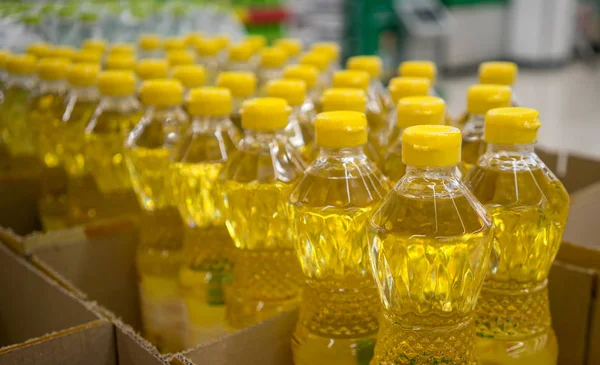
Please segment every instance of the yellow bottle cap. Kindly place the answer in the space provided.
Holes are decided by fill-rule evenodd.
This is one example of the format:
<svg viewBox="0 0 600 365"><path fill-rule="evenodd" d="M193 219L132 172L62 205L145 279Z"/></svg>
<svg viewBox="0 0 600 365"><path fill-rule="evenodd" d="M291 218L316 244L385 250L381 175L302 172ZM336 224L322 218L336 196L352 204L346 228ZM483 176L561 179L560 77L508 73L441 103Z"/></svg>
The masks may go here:
<svg viewBox="0 0 600 365"><path fill-rule="evenodd" d="M485 62L480 64L478 74L479 72L479 79L481 84L496 84L509 86L513 85L516 79L518 71L518 66L512 62Z"/></svg>
<svg viewBox="0 0 600 365"><path fill-rule="evenodd" d="M247 43L251 45L252 51L253 53L261 50L266 46L267 42L265 37L261 35L249 35L244 39L244 43Z"/></svg>
<svg viewBox="0 0 600 365"><path fill-rule="evenodd" d="M376 56L355 56L348 59L347 64L347 68L351 70L357 70L364 71L368 72L371 78L380 78L382 71L382 61L380 57Z"/></svg>
<svg viewBox="0 0 600 365"><path fill-rule="evenodd" d="M105 66L106 70L118 70L135 71L136 66L136 62L135 58L129 55L125 54L112 54L106 59Z"/></svg>
<svg viewBox="0 0 600 365"><path fill-rule="evenodd" d="M91 38L93 39L88 39L83 42L81 48L81 49L88 50L92 50L102 54L103 53L105 52L107 45L106 41L103 39L97 39Z"/></svg>
<svg viewBox="0 0 600 365"><path fill-rule="evenodd" d="M367 91L369 86L370 77L368 73L364 71L352 70L344 70L335 72L333 79L333 88L353 88Z"/></svg>
<svg viewBox="0 0 600 365"><path fill-rule="evenodd" d="M437 76L437 68L434 62L428 61L406 61L401 63L398 70L399 76L406 77L423 77L429 79L432 85L435 84Z"/></svg>
<svg viewBox="0 0 600 365"><path fill-rule="evenodd" d="M205 68L201 65L180 65L173 68L172 74L173 78L179 80L184 87L188 89L200 87L205 85L206 79L206 73Z"/></svg>
<svg viewBox="0 0 600 365"><path fill-rule="evenodd" d="M0 69L6 69L7 60L8 58L11 54L9 51L4 50L0 50Z"/></svg>
<svg viewBox="0 0 600 365"><path fill-rule="evenodd" d="M287 56L286 52L282 49L275 47L271 47L269 48L264 48L261 52L261 59L260 66L264 68L280 68L284 66L286 62Z"/></svg>
<svg viewBox="0 0 600 365"><path fill-rule="evenodd" d="M161 43L162 41L160 36L156 34L141 34L138 38L138 44L139 48L145 51L153 51L157 50L161 48Z"/></svg>
<svg viewBox="0 0 600 365"><path fill-rule="evenodd" d="M508 107L506 108L498 108L488 111L485 118L484 131L484 139L487 143L508 145L519 144L530 144L535 142L537 138L537 132L541 125L538 111L530 108L514 107Z"/></svg>
<svg viewBox="0 0 600 365"><path fill-rule="evenodd" d="M195 62L195 57L193 53L189 51L183 50L176 50L168 52L167 57L168 62L171 67L182 65L193 65Z"/></svg>
<svg viewBox="0 0 600 365"><path fill-rule="evenodd" d="M300 64L304 65L308 65L316 67L320 72L326 71L330 63L330 59L327 55L323 53L313 52L308 52L301 56L300 60Z"/></svg>
<svg viewBox="0 0 600 365"><path fill-rule="evenodd" d="M400 99L397 106L397 127L404 128L417 125L438 125L443 124L445 116L445 103L440 97L426 96L413 96Z"/></svg>
<svg viewBox="0 0 600 365"><path fill-rule="evenodd" d="M363 113L365 112L367 99L366 94L363 90L350 88L334 88L325 90L321 99L322 107L324 112L335 111L355 111Z"/></svg>
<svg viewBox="0 0 600 365"><path fill-rule="evenodd" d="M233 45L229 49L229 60L233 62L245 62L249 61L253 53L253 49L251 44L247 43L241 43Z"/></svg>
<svg viewBox="0 0 600 365"><path fill-rule="evenodd" d="M317 145L322 147L337 148L351 147L363 145L367 143L367 121L364 113L355 111L332 111L318 114L315 120L315 140Z"/></svg>
<svg viewBox="0 0 600 365"><path fill-rule="evenodd" d="M158 59L144 59L138 62L136 69L136 73L141 80L158 79L163 79L168 77L168 64L166 60L156 58Z"/></svg>
<svg viewBox="0 0 600 365"><path fill-rule="evenodd" d="M232 114L232 98L230 90L226 88L214 87L202 87L191 90L187 102L187 109L191 116L226 116Z"/></svg>
<svg viewBox="0 0 600 365"><path fill-rule="evenodd" d="M275 46L284 49L286 52L288 57L294 57L300 54L303 48L303 44L301 40L296 38L283 38L275 41Z"/></svg>
<svg viewBox="0 0 600 365"><path fill-rule="evenodd" d="M199 56L207 57L205 56L214 56L218 55L222 48L221 44L218 40L213 38L214 39L203 39L195 44L195 48Z"/></svg>
<svg viewBox="0 0 600 365"><path fill-rule="evenodd" d="M96 64L91 64L81 63L79 64L71 64L67 72L67 78L68 82L71 86L80 87L84 87L93 86L97 83L98 75L100 71L100 67Z"/></svg>
<svg viewBox="0 0 600 365"><path fill-rule="evenodd" d="M227 34L218 34L214 36L213 35L213 39L217 41L219 44L221 50L226 48L229 46L230 42L230 36Z"/></svg>
<svg viewBox="0 0 600 365"><path fill-rule="evenodd" d="M283 74L284 78L295 79L299 79L305 81L307 89L313 88L316 84L319 73L318 69L316 67L308 65L291 65L284 68L284 72Z"/></svg>
<svg viewBox="0 0 600 365"><path fill-rule="evenodd" d="M328 60L331 62L339 60L340 54L340 48L338 44L334 42L317 42L312 44L311 51L322 53L326 54L328 56Z"/></svg>
<svg viewBox="0 0 600 365"><path fill-rule="evenodd" d="M185 37L185 42L188 47L196 47L196 45L204 39L204 35L200 32L189 32Z"/></svg>
<svg viewBox="0 0 600 365"><path fill-rule="evenodd" d="M135 56L135 49L134 45L127 43L114 43L111 47L109 52L109 56L116 55L124 55Z"/></svg>
<svg viewBox="0 0 600 365"><path fill-rule="evenodd" d="M73 63L85 63L100 64L102 54L94 50L89 50L85 49L77 52L71 58Z"/></svg>
<svg viewBox="0 0 600 365"><path fill-rule="evenodd" d="M266 86L266 96L271 97L282 98L286 100L290 106L298 106L303 104L306 97L306 83L299 79L281 79L279 80L271 80Z"/></svg>
<svg viewBox="0 0 600 365"><path fill-rule="evenodd" d="M428 95L431 85L430 81L426 78L408 77L395 77L390 80L388 88L393 102L396 103L403 98L413 96L424 96Z"/></svg>
<svg viewBox="0 0 600 365"><path fill-rule="evenodd" d="M64 80L67 75L67 70L69 66L69 60L65 58L45 58L38 61L37 66L37 72L39 79L49 81Z"/></svg>
<svg viewBox="0 0 600 365"><path fill-rule="evenodd" d="M255 94L256 90L256 78L254 74L250 72L223 72L218 75L217 82L217 86L226 88L230 90L234 98L247 98Z"/></svg>
<svg viewBox="0 0 600 365"><path fill-rule="evenodd" d="M499 85L485 84L483 85L474 85L469 88L467 99L467 109L469 114L478 115L485 115L490 109L506 107L510 106L511 98L511 90L509 86Z"/></svg>
<svg viewBox="0 0 600 365"><path fill-rule="evenodd" d="M56 58L65 58L72 59L72 58L76 52L76 50L74 47L66 45L58 45L54 47L53 47L50 52L50 56Z"/></svg>
<svg viewBox="0 0 600 365"><path fill-rule="evenodd" d="M103 95L110 96L129 96L134 94L136 81L134 73L131 71L122 71L112 70L110 71L104 71L99 74L98 79L98 88Z"/></svg>
<svg viewBox="0 0 600 365"><path fill-rule="evenodd" d="M285 128L288 123L288 117L291 111L291 109L283 98L268 98L257 98L248 100L243 103L241 111L242 127L245 129L271 131Z"/></svg>
<svg viewBox="0 0 600 365"><path fill-rule="evenodd" d="M405 165L420 167L443 167L455 165L461 161L461 150L462 138L460 130L454 127L442 125L419 125L406 128L402 135L402 160Z"/></svg>
<svg viewBox="0 0 600 365"><path fill-rule="evenodd" d="M35 74L36 70L36 59L33 55L27 54L12 54L7 59L6 68L8 73L16 75L30 75Z"/></svg>
<svg viewBox="0 0 600 365"><path fill-rule="evenodd" d="M148 80L143 82L140 90L141 100L143 104L147 105L164 107L180 105L183 101L183 87L178 80L164 79L155 79L153 80Z"/></svg>
<svg viewBox="0 0 600 365"><path fill-rule="evenodd" d="M170 51L180 50L180 51L185 49L186 45L185 38L181 37L169 37L163 40L163 47L165 51L169 52Z"/></svg>
<svg viewBox="0 0 600 365"><path fill-rule="evenodd" d="M51 49L51 45L48 44L44 42L35 42L37 43L32 43L27 46L26 53L32 55L37 58L41 58L46 57L50 55Z"/></svg>

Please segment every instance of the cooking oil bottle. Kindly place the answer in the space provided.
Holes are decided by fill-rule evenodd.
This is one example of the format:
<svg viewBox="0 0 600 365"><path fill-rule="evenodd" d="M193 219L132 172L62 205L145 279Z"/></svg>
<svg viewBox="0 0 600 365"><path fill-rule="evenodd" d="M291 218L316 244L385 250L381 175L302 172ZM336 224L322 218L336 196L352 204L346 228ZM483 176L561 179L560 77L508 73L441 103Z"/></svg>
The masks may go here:
<svg viewBox="0 0 600 365"><path fill-rule="evenodd" d="M496 108L509 107L511 98L511 89L507 86L485 84L487 85L474 85L469 88L467 98L467 113L461 119L458 126L462 128L463 137L461 170L465 174L476 163L478 159L486 150L486 144L483 139L485 114L490 110Z"/></svg>
<svg viewBox="0 0 600 365"><path fill-rule="evenodd" d="M282 48L272 47L263 49L260 54L260 64L257 73L258 89L264 96L264 88L269 81L276 80L283 77L283 69L285 65L287 56L286 52Z"/></svg>
<svg viewBox="0 0 600 365"><path fill-rule="evenodd" d="M327 72L330 77L339 69L340 61L340 54L341 52L340 47L337 43L333 42L314 42L310 48L311 52L320 53L326 55L328 59L328 68Z"/></svg>
<svg viewBox="0 0 600 365"><path fill-rule="evenodd" d="M96 53L103 54L106 50L107 48L107 44L106 40L97 38L92 38L90 39L86 39L86 40L82 42L81 49L83 50L87 50L92 51Z"/></svg>
<svg viewBox="0 0 600 365"><path fill-rule="evenodd" d="M162 44L162 40L160 36L156 34L141 34L138 38L138 50L140 59L153 58L159 58L163 55Z"/></svg>
<svg viewBox="0 0 600 365"><path fill-rule="evenodd" d="M100 193L99 198L93 202L93 208L96 219L119 219L139 215L140 211L138 202L132 187L130 176L125 162L125 140L142 115L142 108L135 94L135 77L132 71L104 71L98 75L98 87L102 96L98 107L89 121L85 130L85 162L93 178L93 186L97 186Z"/></svg>
<svg viewBox="0 0 600 365"><path fill-rule="evenodd" d="M399 99L397 106L397 110L396 125L392 133L390 144L384 159L383 167L383 171L392 187L406 174L406 167L402 160L402 144L401 137L404 130L409 127L419 125L440 125L444 123L445 107L445 103L441 98L430 96L415 96Z"/></svg>
<svg viewBox="0 0 600 365"><path fill-rule="evenodd" d="M410 364L419 365L442 364L477 364L474 352L475 330L475 307L485 277L489 269L489 260L492 251L493 225L490 215L461 181L456 172L460 159L461 134L457 128L443 125L425 125L406 128L402 136L402 159L407 168L406 174L388 195L371 218L371 264L383 305L383 309L374 357L370 364Z"/></svg>
<svg viewBox="0 0 600 365"><path fill-rule="evenodd" d="M241 114L240 110L244 101L254 96L256 92L256 87L257 81L255 75L250 72L221 72L217 79L217 86L229 89L232 95L232 106L233 104L231 119L235 126L240 130L242 129Z"/></svg>
<svg viewBox="0 0 600 365"><path fill-rule="evenodd" d="M43 42L36 42L28 45L26 49L26 53L31 55L38 59L40 59L49 56L49 55L51 51L51 45L47 43Z"/></svg>
<svg viewBox="0 0 600 365"><path fill-rule="evenodd" d="M37 62L37 73L39 82L29 103L28 119L31 126L36 131L39 157L43 164L40 188L40 197L38 203L38 208L42 225L45 230L53 230L67 227L67 176L63 164L63 146L56 143L56 135L61 123L60 119L67 87L66 79L69 63L68 59L54 58L45 58Z"/></svg>
<svg viewBox="0 0 600 365"><path fill-rule="evenodd" d="M302 109L306 97L306 85L303 80L295 79L280 79L271 81L266 84L265 93L267 97L281 98L285 99L291 108L288 124L285 128L284 132L290 144L301 152L306 162L309 157L309 146L314 137L314 126L312 118L312 113L305 113Z"/></svg>
<svg viewBox="0 0 600 365"><path fill-rule="evenodd" d="M59 58L63 58L69 60L71 60L73 56L76 52L76 50L74 47L67 45L56 45L51 48L50 53L48 57Z"/></svg>
<svg viewBox="0 0 600 365"><path fill-rule="evenodd" d="M253 54L253 50L252 46L248 43L243 42L234 45L229 48L228 61L224 68L228 71L249 72L254 72L256 69L256 64L254 64L252 58Z"/></svg>
<svg viewBox="0 0 600 365"><path fill-rule="evenodd" d="M6 66L8 77L4 91L3 103L0 108L0 130L2 141L9 155L8 163L5 169L6 174L15 177L39 178L41 171L41 166L37 150L36 131L29 122L28 114L30 101L34 90L37 84L36 77L36 58L30 55L17 54L8 56Z"/></svg>
<svg viewBox="0 0 600 365"><path fill-rule="evenodd" d="M186 50L187 47L186 42L184 37L176 36L172 36L164 39L162 43L164 52L167 53L174 51L182 51Z"/></svg>
<svg viewBox="0 0 600 365"><path fill-rule="evenodd" d="M105 70L124 71L130 71L135 72L136 68L136 60L134 56L123 54L111 54L106 58L105 63Z"/></svg>
<svg viewBox="0 0 600 365"><path fill-rule="evenodd" d="M136 73L140 82L139 87L142 82L154 79L163 79L168 77L169 66L168 62L164 59L156 58L146 58L139 60L136 66Z"/></svg>
<svg viewBox="0 0 600 365"><path fill-rule="evenodd" d="M205 38L196 44L196 51L198 56L197 63L205 68L206 72L206 84L210 86L215 86L217 77L221 69L221 64L219 60L219 54L221 50L221 46L218 40L214 38Z"/></svg>
<svg viewBox="0 0 600 365"><path fill-rule="evenodd" d="M381 81L382 67L382 59L378 56L356 56L348 58L347 67L350 70L358 70L367 72L370 77L368 92L369 99L376 101L382 110L389 112L394 107L390 95Z"/></svg>
<svg viewBox="0 0 600 365"><path fill-rule="evenodd" d="M495 224L493 265L488 271L478 303L476 351L481 365L515 365L520 364L555 365L557 361L557 340L552 328L547 286L547 277L560 245L567 218L569 206L569 196L562 184L535 154L534 147L540 125L538 111L526 108L497 108L486 113L484 139L488 148L467 177L466 183L474 194L489 211Z"/></svg>
<svg viewBox="0 0 600 365"><path fill-rule="evenodd" d="M316 86L317 92L318 94L322 94L322 92L332 86L333 74L330 70L330 58L326 55L328 54L312 52L307 52L300 57L300 65L306 65L315 67L319 72L319 74Z"/></svg>
<svg viewBox="0 0 600 365"><path fill-rule="evenodd" d="M301 271L294 247L289 210L288 197L295 183L302 177L305 167L299 151L292 147L283 136L283 131L287 125L290 109L285 100L277 98L261 98L245 101L242 110L242 121L244 129L244 136L236 151L227 162L219 177L222 185L225 217L228 230L235 244L233 278L226 302L227 319L230 326L236 330L297 307L301 288Z"/></svg>
<svg viewBox="0 0 600 365"><path fill-rule="evenodd" d="M407 77L394 77L389 82L388 88L392 104L389 114L389 118L388 131L384 133L387 135L387 145L383 146L386 151L388 146L399 136L394 135L394 130L398 131L396 127L397 121L397 104L402 98L414 96L426 96L429 94L430 82L427 78Z"/></svg>
<svg viewBox="0 0 600 365"><path fill-rule="evenodd" d="M505 62L495 61L493 62L485 62L481 63L478 70L479 80L480 84L490 84L505 85L513 88L515 82L517 78L518 70L518 66L512 62ZM518 102L513 89L511 104L511 106L517 106Z"/></svg>
<svg viewBox="0 0 600 365"><path fill-rule="evenodd" d="M322 109L320 105L321 91L317 86L317 82L319 74L318 68L308 65L291 65L284 68L283 77L286 79L299 79L305 82L307 90L306 94L306 98L302 106L303 112L311 115L311 122L316 115L317 111Z"/></svg>
<svg viewBox="0 0 600 365"><path fill-rule="evenodd" d="M230 91L224 88L205 87L192 90L187 99L187 109L192 119L190 127L184 135L175 152L171 169L175 203L186 224L186 233L183 246L183 262L178 276L187 311L188 329L186 347L190 347L228 332L225 317L224 285L231 280L233 243L225 225L222 200L217 184L217 179L224 165L234 152L241 136L230 120L232 109L232 99Z"/></svg>
<svg viewBox="0 0 600 365"><path fill-rule="evenodd" d="M262 50L266 47L267 43L265 36L257 34L251 34L246 37L243 42L249 45L252 53L251 60L252 67L256 70L259 67L260 63L261 54Z"/></svg>
<svg viewBox="0 0 600 365"><path fill-rule="evenodd" d="M286 53L287 57L287 65L297 64L299 60L299 57L304 47L302 40L298 38L281 38L275 41L274 46L284 49Z"/></svg>
<svg viewBox="0 0 600 365"><path fill-rule="evenodd" d="M174 67L182 65L193 65L195 62L195 55L191 51L183 50L174 50L176 51L171 51L167 53L167 60L170 66L170 67Z"/></svg>
<svg viewBox="0 0 600 365"><path fill-rule="evenodd" d="M97 51L93 50L83 49L75 52L71 58L72 63L86 63L100 65L102 57L102 53L98 53Z"/></svg>
<svg viewBox="0 0 600 365"><path fill-rule="evenodd" d="M315 121L316 143L319 147L319 155L308 168L290 196L292 224L297 251L306 282L301 301L299 319L292 340L294 364L340 364L357 365L369 360L373 352L380 311L379 296L369 263L369 243L367 235L370 215L377 204L388 192L384 176L364 152L364 146L367 142L367 123L364 113L348 111L319 113Z"/></svg>
<svg viewBox="0 0 600 365"><path fill-rule="evenodd" d="M172 77L180 82L184 88L184 96L187 100L187 98L191 89L192 89L204 86L206 81L206 72L204 67L200 65L180 65L172 68Z"/></svg>
<svg viewBox="0 0 600 365"><path fill-rule="evenodd" d="M107 57L118 55L125 56L127 56L135 58L136 56L136 49L134 45L133 44L125 43L113 43L110 48L107 54Z"/></svg>
<svg viewBox="0 0 600 365"><path fill-rule="evenodd" d="M431 87L430 90L430 95L434 96L438 96L435 89L435 85L437 77L437 68L436 64L430 61L405 61L400 64L398 71L398 75L402 77L410 77L427 78L430 82Z"/></svg>
<svg viewBox="0 0 600 365"><path fill-rule="evenodd" d="M189 123L181 105L183 101L183 87L177 80L157 79L144 82L140 90L141 99L145 107L144 115L128 136L126 143L126 160L133 186L143 211L140 226L140 240L136 255L136 263L139 276L140 303L145 336L163 352L176 352L184 349L186 332L184 303L179 292L179 269L182 260L183 230L183 222L174 201L170 165L174 151Z"/></svg>

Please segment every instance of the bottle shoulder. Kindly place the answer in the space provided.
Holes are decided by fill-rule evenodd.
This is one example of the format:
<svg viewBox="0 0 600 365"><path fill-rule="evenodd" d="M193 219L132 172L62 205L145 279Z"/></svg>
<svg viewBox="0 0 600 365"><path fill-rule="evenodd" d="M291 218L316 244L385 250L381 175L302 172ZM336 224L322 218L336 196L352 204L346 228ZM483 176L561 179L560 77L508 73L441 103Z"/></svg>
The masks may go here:
<svg viewBox="0 0 600 365"><path fill-rule="evenodd" d="M166 148L171 149L178 144L189 124L189 120L183 111L177 109L169 112L159 111L147 110L140 120L135 126L127 138L127 146L131 148L137 147L140 148Z"/></svg>
<svg viewBox="0 0 600 365"><path fill-rule="evenodd" d="M228 160L231 155L236 150L236 146L240 140L240 134L230 121L226 124L213 127L204 125L197 123L192 123L183 136L176 150L174 157L174 162L191 163L217 162L222 163Z"/></svg>

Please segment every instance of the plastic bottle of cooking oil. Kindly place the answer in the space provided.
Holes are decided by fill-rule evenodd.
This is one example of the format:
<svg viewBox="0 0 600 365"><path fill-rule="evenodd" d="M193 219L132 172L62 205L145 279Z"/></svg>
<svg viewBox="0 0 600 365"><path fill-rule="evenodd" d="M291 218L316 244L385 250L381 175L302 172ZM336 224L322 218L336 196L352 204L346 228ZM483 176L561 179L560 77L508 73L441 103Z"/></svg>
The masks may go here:
<svg viewBox="0 0 600 365"><path fill-rule="evenodd" d="M478 302L476 351L479 358L479 364L515 365L519 364L553 365L557 363L557 346L556 337L552 329L547 287L547 277L560 245L567 218L569 206L569 196L562 184L535 154L534 147L540 125L538 111L526 108L497 108L486 113L484 138L487 148L467 177L466 184L491 214L496 227L494 234L494 256L493 265L489 271Z"/></svg>
<svg viewBox="0 0 600 365"><path fill-rule="evenodd" d="M251 49L252 54L250 62L255 70L260 66L261 51L266 47L267 43L266 38L262 35L253 34L246 37L243 42L244 43L249 45Z"/></svg>
<svg viewBox="0 0 600 365"><path fill-rule="evenodd" d="M85 134L85 162L93 178L93 182L100 192L99 199L93 202L93 208L96 219L110 219L121 218L139 214L139 205L132 187L130 176L125 161L125 141L130 132L140 119L142 115L142 108L135 94L135 74L130 71L103 71L98 77L98 87L102 96L99 105L86 127Z"/></svg>
<svg viewBox="0 0 600 365"><path fill-rule="evenodd" d="M194 88L198 88L204 86L206 82L206 71L204 67L200 65L182 65L172 68L172 77L180 82L184 88L184 96L186 100L189 95L190 90Z"/></svg>
<svg viewBox="0 0 600 365"><path fill-rule="evenodd" d="M241 43L233 45L229 48L228 53L229 58L225 68L228 71L232 71L253 72L256 70L256 66L253 62L252 58L253 54L253 50L252 46L248 43Z"/></svg>
<svg viewBox="0 0 600 365"><path fill-rule="evenodd" d="M182 257L183 233L183 222L174 201L170 165L176 146L179 142L189 123L181 105L183 101L183 87L177 80L158 79L144 82L140 90L141 99L145 107L145 114L129 135L126 142L126 159L133 186L143 211L140 227L140 241L136 256L136 260L140 283L140 297L143 327L146 337L163 352L176 352L184 349L186 332L184 303L179 293L179 284L178 275Z"/></svg>
<svg viewBox="0 0 600 365"><path fill-rule="evenodd" d="M177 36L172 36L174 37L168 37L163 40L163 48L166 54L167 53L174 51L183 51L185 50L187 46L186 45L185 38Z"/></svg>
<svg viewBox="0 0 600 365"><path fill-rule="evenodd" d="M300 53L303 51L304 45L301 39L297 38L282 38L275 41L274 46L281 48L285 50L287 55L287 65L297 64L299 60Z"/></svg>
<svg viewBox="0 0 600 365"><path fill-rule="evenodd" d="M440 125L444 123L445 105L444 101L440 98L432 96L414 96L400 99L397 105L397 110L396 125L392 133L390 144L384 159L383 168L383 172L387 176L392 187L406 174L406 166L402 161L402 144L401 137L404 130L409 127L419 125Z"/></svg>
<svg viewBox="0 0 600 365"><path fill-rule="evenodd" d="M386 139L389 122L388 119L388 110L380 103L375 94L368 92L370 76L367 72L355 70L346 70L342 71L338 71L334 74L333 83L334 88L354 88L365 91L367 98L367 103L365 112L369 126L368 130L369 140L376 149L381 158L385 154L384 147L387 143Z"/></svg>
<svg viewBox="0 0 600 365"><path fill-rule="evenodd" d="M138 37L138 49L140 59L151 58L158 58L163 55L162 40L160 36L156 34L143 34Z"/></svg>
<svg viewBox="0 0 600 365"><path fill-rule="evenodd" d="M327 54L314 52L307 52L300 57L300 65L307 65L316 67L319 72L318 80L316 85L317 91L320 94L325 90L331 87L332 85L333 74L330 70L329 63L330 65L330 59Z"/></svg>
<svg viewBox="0 0 600 365"><path fill-rule="evenodd" d="M50 53L48 57L59 58L64 58L70 60L71 60L73 56L76 52L76 50L74 47L66 45L56 45L58 46L53 46L50 51Z"/></svg>
<svg viewBox="0 0 600 365"><path fill-rule="evenodd" d="M485 84L487 85L474 85L469 88L467 98L467 112L460 121L458 126L462 128L463 139L462 150L462 159L461 169L464 174L476 163L478 159L486 150L486 144L483 139L485 114L490 110L496 108L509 107L511 98L511 91L508 86Z"/></svg>
<svg viewBox="0 0 600 365"><path fill-rule="evenodd" d="M303 80L295 79L280 79L271 81L266 84L265 93L267 97L281 98L285 99L290 107L292 108L287 125L284 132L290 144L301 152L306 161L309 157L309 146L312 142L314 138L314 126L311 113L305 113L302 109L306 96L306 85Z"/></svg>
<svg viewBox="0 0 600 365"><path fill-rule="evenodd" d="M418 96L426 96L429 94L430 82L427 78L405 77L394 77L389 82L388 88L393 107L389 113L389 123L387 132L385 132L387 139L387 144L384 148L384 150L398 137L400 137L393 132L399 132L396 127L397 121L397 105L400 100L405 97Z"/></svg>
<svg viewBox="0 0 600 365"><path fill-rule="evenodd" d="M83 41L81 47L82 50L89 50L102 54L106 51L107 45L107 44L106 40L102 39L95 39L94 38Z"/></svg>
<svg viewBox="0 0 600 365"><path fill-rule="evenodd" d="M242 129L241 116L241 112L240 110L244 101L254 96L256 92L256 78L254 74L250 72L221 72L217 79L217 86L229 89L233 98L232 102L233 106L232 110L231 119L235 126L241 130Z"/></svg>
<svg viewBox="0 0 600 365"><path fill-rule="evenodd" d="M93 50L83 49L75 52L71 58L72 63L87 63L91 64L100 65L102 57L102 53L98 53L97 51Z"/></svg>
<svg viewBox="0 0 600 365"><path fill-rule="evenodd" d="M167 61L163 59L157 58L147 58L140 60L137 64L136 69L136 73L138 77L141 82L150 80L155 79L163 79L168 77L169 65Z"/></svg>
<svg viewBox="0 0 600 365"><path fill-rule="evenodd" d="M118 55L127 56L135 58L136 54L136 49L134 45L133 44L125 43L113 43L110 48L107 55L109 57L114 55Z"/></svg>
<svg viewBox="0 0 600 365"><path fill-rule="evenodd" d="M62 152L62 162L67 174L67 204L68 208L67 224L71 226L86 224L96 218L95 204L102 199L100 192L94 181L86 164L84 152L85 148L85 128L97 107L100 97L97 87L97 80L100 69L98 64L72 64L67 71L67 79L69 88L65 99L64 106L59 114L59 123L52 137L57 146L61 146Z"/></svg>
<svg viewBox="0 0 600 365"><path fill-rule="evenodd" d="M317 111L322 109L320 105L321 91L317 86L317 82L319 73L318 69L309 65L291 65L284 68L283 77L286 79L299 79L305 82L307 90L306 94L306 98L302 106L302 112L310 115L311 122L316 115Z"/></svg>
<svg viewBox="0 0 600 365"><path fill-rule="evenodd" d="M37 43L32 43L28 45L26 49L26 53L31 55L38 59L40 59L49 56L51 51L51 45L47 43L43 42L35 42Z"/></svg>
<svg viewBox="0 0 600 365"><path fill-rule="evenodd" d="M228 34L215 34L212 39L216 40L218 42L220 51L218 56L219 64L223 65L228 61L228 57L229 53L228 49L230 45L230 38Z"/></svg>
<svg viewBox="0 0 600 365"><path fill-rule="evenodd" d="M367 363L373 353L380 310L379 296L369 263L369 243L367 235L370 215L376 205L387 194L387 186L383 175L364 152L364 146L367 142L367 123L364 113L348 111L319 113L315 121L316 143L319 147L319 154L291 194L291 213L297 251L305 278L306 284L303 292L299 318L292 340L294 364L344 364L353 365Z"/></svg>
<svg viewBox="0 0 600 365"><path fill-rule="evenodd" d="M263 94L265 85L270 81L279 79L283 77L283 71L286 61L287 56L285 51L283 49L275 47L263 49L260 54L260 65L257 72L258 86L258 90Z"/></svg>
<svg viewBox="0 0 600 365"><path fill-rule="evenodd" d="M36 135L35 130L29 122L28 118L29 102L36 86L36 60L34 56L22 54L18 55L9 55L7 59L6 68L8 75L8 79L5 86L3 102L0 108L0 134L2 138L2 143L6 148L9 157L5 169L5 173L14 177L20 177L37 178L41 172L41 165L38 157Z"/></svg>
<svg viewBox="0 0 600 365"><path fill-rule="evenodd" d="M283 131L287 124L290 109L285 100L277 98L262 98L245 101L242 110L242 121L244 129L244 136L236 151L227 162L219 178L222 184L226 225L235 245L233 279L226 303L227 319L232 328L241 328L297 307L300 294L301 271L294 247L289 210L288 197L295 183L302 177L305 167L299 151L288 143Z"/></svg>
<svg viewBox="0 0 600 365"><path fill-rule="evenodd" d="M340 62L340 54L341 52L340 47L337 43L333 42L317 42L312 44L311 49L312 52L321 53L326 55L328 59L328 73L331 77L339 68Z"/></svg>
<svg viewBox="0 0 600 365"><path fill-rule="evenodd" d="M193 52L185 50L175 50L167 53L167 60L170 66L170 67L174 67L182 65L193 65L195 62L195 57Z"/></svg>
<svg viewBox="0 0 600 365"><path fill-rule="evenodd" d="M388 195L371 218L371 264L383 305L383 309L374 357L370 364L410 364L419 365L442 364L475 364L474 344L476 303L485 277L489 269L489 260L492 251L493 225L490 215L461 181L456 173L460 158L461 135L458 129L441 124L407 127L402 136L402 159L407 168L405 175Z"/></svg>
<svg viewBox="0 0 600 365"><path fill-rule="evenodd" d="M185 39L187 48L193 51L200 42L204 39L204 35L200 32L190 32L186 34Z"/></svg>
<svg viewBox="0 0 600 365"><path fill-rule="evenodd" d="M60 118L64 104L64 98L67 87L66 79L69 63L68 59L54 58L45 58L38 61L37 70L39 82L29 103L28 117L30 126L36 131L39 157L43 164L42 176L40 187L40 197L38 204L41 222L45 230L65 228L67 224L67 175L62 163L62 146L56 143L56 133L61 123Z"/></svg>
<svg viewBox="0 0 600 365"><path fill-rule="evenodd" d="M218 40L213 38L208 39L203 39L196 44L196 51L198 55L197 63L205 68L206 72L206 84L210 86L215 86L218 73L220 72L221 66L219 59L219 54L221 50L221 46Z"/></svg>
<svg viewBox="0 0 600 365"><path fill-rule="evenodd" d="M350 70L358 70L367 72L370 76L370 81L368 91L369 99L375 100L382 110L388 111L394 108L390 95L381 81L382 67L382 61L380 57L376 56L355 56L348 59L347 64L347 68Z"/></svg>
<svg viewBox="0 0 600 365"><path fill-rule="evenodd" d="M230 119L232 108L232 99L230 91L224 88L206 87L192 90L187 99L187 109L192 118L191 125L176 150L171 168L175 202L186 224L186 234L183 247L183 262L179 274L180 283L187 310L188 332L186 347L190 347L228 332L225 319L224 284L231 279L233 243L226 228L222 210L222 200L217 184L217 178L224 165L234 151L241 135Z"/></svg>
<svg viewBox="0 0 600 365"><path fill-rule="evenodd" d="M135 72L136 66L136 60L133 56L124 54L111 54L106 58L105 63L105 70L124 71L131 71Z"/></svg>
<svg viewBox="0 0 600 365"><path fill-rule="evenodd" d="M518 70L518 66L512 62L502 62L496 61L494 62L485 62L481 63L478 70L479 80L481 84L492 84L505 85L513 88L515 82L517 78ZM517 106L517 99L513 89L511 104L511 106Z"/></svg>

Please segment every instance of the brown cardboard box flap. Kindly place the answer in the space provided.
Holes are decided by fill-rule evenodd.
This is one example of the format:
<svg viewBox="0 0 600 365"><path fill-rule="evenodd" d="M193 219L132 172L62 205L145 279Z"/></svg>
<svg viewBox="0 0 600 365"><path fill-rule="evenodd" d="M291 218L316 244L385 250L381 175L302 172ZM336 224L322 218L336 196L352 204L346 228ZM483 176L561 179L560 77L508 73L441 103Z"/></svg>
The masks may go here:
<svg viewBox="0 0 600 365"><path fill-rule="evenodd" d="M117 328L116 332L119 361L119 365L136 365L169 364L169 362L162 357L154 346L153 346L138 334L130 326L117 319L113 321Z"/></svg>

